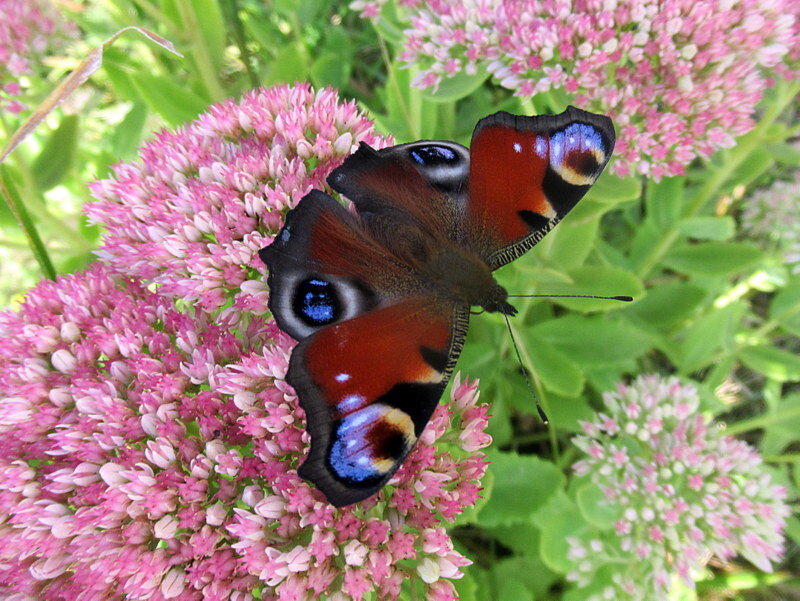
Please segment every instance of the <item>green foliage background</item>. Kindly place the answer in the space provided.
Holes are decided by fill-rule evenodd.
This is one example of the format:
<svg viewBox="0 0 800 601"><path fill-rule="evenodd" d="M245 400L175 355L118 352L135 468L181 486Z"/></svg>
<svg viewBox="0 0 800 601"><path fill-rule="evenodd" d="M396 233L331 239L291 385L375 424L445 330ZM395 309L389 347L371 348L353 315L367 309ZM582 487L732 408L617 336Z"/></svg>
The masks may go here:
<svg viewBox="0 0 800 601"><path fill-rule="evenodd" d="M580 420L593 416L600 393L641 373L676 374L698 384L705 410L762 451L776 480L786 484L795 503L800 482L800 356L800 274L790 274L777 250L743 238L737 217L753 190L789 175L800 166L800 151L790 143L797 137L797 83L781 82L766 94L755 129L739 139L736 146L690 166L686 175L655 182L637 177L622 179L606 173L574 211L531 252L498 274L502 284L515 294L567 293L632 295L637 301L630 304L575 299L521 299L512 327L551 427L542 426L518 368L502 318L488 314L474 319L459 369L480 379L483 398L493 401L491 465L483 504L460 519L452 533L474 564L457 586L464 600L578 599L572 591L564 593L563 574L568 570L565 537L591 525L609 528L613 519L588 489L577 486L569 468L579 453L569 442ZM195 117L210 104L260 85L298 81L339 88L344 97L354 97L382 131L402 142L423 139L448 139L467 144L476 120L498 110L525 113L561 112L569 99L557 92L522 101L496 86L483 74L447 79L435 94L409 87L415 71L398 65L400 31L387 20L379 31L342 3L306 0L90 0L69 14L82 32L39 78L31 78L31 106L91 50L124 26L138 24L173 41L183 60L136 35L122 37L105 53L103 67L6 161L7 175L36 226L58 273L74 271L90 262L101 232L87 225L79 210L89 199L86 183L107 174L111 163L134 159L137 147L161 127L173 127ZM785 565L768 578L745 562L709 568L695 591L676 590L674 599L800 599L797 573L800 521L792 516L788 530L790 541ZM4 202L0 206L1 290L3 304L12 304L42 275L25 234ZM1 119L7 136L19 125L10 114Z"/></svg>

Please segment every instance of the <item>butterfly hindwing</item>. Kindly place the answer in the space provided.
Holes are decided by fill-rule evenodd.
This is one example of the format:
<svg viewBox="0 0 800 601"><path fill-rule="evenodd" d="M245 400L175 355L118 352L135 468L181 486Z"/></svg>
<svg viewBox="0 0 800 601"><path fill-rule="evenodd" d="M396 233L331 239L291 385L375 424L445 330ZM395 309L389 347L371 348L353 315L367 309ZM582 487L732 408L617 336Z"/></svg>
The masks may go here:
<svg viewBox="0 0 800 601"><path fill-rule="evenodd" d="M615 140L613 125L607 117L570 107L562 114L528 117L499 112L483 119L475 126L470 149L469 192L466 227L468 239L494 270L527 251L563 218L583 196L601 173L611 155Z"/></svg>
<svg viewBox="0 0 800 601"><path fill-rule="evenodd" d="M433 303L424 297L413 296L399 302L323 328L300 343L292 354L287 380L295 389L306 413L311 442L310 454L299 470L300 475L320 488L333 505L342 506L362 500L379 490L396 471L421 434L436 406L453 369L466 333L469 308Z"/></svg>

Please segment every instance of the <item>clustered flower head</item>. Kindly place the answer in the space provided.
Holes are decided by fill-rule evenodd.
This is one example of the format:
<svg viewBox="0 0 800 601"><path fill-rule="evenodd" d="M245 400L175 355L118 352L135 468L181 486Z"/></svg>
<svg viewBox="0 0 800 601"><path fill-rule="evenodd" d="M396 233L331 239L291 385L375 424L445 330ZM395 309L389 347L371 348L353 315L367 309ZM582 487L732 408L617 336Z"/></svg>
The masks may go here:
<svg viewBox="0 0 800 601"><path fill-rule="evenodd" d="M398 3L409 6L409 27L405 32L403 60L420 68L415 85L435 88L443 79L462 73L473 74L485 69L503 86L526 98L553 91L567 92L578 106L611 116L617 129L617 142L612 170L621 175L636 173L659 177L681 174L694 157L706 157L719 148L733 146L734 138L753 128L752 115L773 72L789 75L793 71L780 61L800 46L800 30L795 22L796 0L583 0L469 0L461 3L442 0L405 0ZM372 19L380 19L383 0L358 0L350 5Z"/></svg>
<svg viewBox="0 0 800 601"><path fill-rule="evenodd" d="M773 483L763 468L760 455L747 444L722 434L698 412L699 402L697 389L674 378L643 376L630 385L620 385L615 393L604 394L605 413L599 413L593 421L582 423L584 435L576 437L575 444L588 456L574 465L575 472L600 486L609 502L622 510L612 533L600 534L593 538L571 538L569 556L576 566L567 578L585 587L603 566L614 565L614 580L600 593L588 597L587 601L616 600L666 600L672 574L677 574L687 586L694 587L692 576L713 554L725 561L740 553L760 569L771 572L771 563L780 560L786 516L790 513L785 501L787 489Z"/></svg>
<svg viewBox="0 0 800 601"><path fill-rule="evenodd" d="M294 391L283 381L293 343L269 319L253 317L246 332L199 312L193 315L178 310L172 300L99 264L82 273L44 282L29 293L18 313L0 312L0 528L0 597L17 600L166 600L292 601L317 596L334 599L395 599L407 580L415 579L422 598L444 601L456 598L451 580L470 562L457 552L441 523L475 503L487 462L479 449L487 445L485 405L478 405L476 383L456 380L449 401L439 406L415 450L384 492L356 506L336 510L295 472L309 442Z"/></svg>
<svg viewBox="0 0 800 601"><path fill-rule="evenodd" d="M778 249L782 253L786 265L795 273L800 273L800 172L790 181L778 181L768 187L760 189L746 198L741 215L742 228L744 234Z"/></svg>
<svg viewBox="0 0 800 601"><path fill-rule="evenodd" d="M22 91L20 78L33 72L37 61L64 36L73 33L70 25L62 21L54 6L47 0L0 0L0 110L12 113L20 113L25 107L18 99Z"/></svg>
<svg viewBox="0 0 800 601"><path fill-rule="evenodd" d="M285 210L292 207L313 188L326 189L325 177L363 141L378 149L392 143L376 134L370 121L357 110L354 102L341 103L335 90L313 90L307 83L252 91L239 100L229 100L212 106L196 120L179 129L163 131L140 150L141 162L116 165L113 177L95 182L89 187L98 200L85 208L91 222L100 223L107 229L98 255L121 273L157 284L159 292L211 313L222 309L222 318L236 322L250 314L266 312L267 291L257 250L269 244L282 223Z"/></svg>

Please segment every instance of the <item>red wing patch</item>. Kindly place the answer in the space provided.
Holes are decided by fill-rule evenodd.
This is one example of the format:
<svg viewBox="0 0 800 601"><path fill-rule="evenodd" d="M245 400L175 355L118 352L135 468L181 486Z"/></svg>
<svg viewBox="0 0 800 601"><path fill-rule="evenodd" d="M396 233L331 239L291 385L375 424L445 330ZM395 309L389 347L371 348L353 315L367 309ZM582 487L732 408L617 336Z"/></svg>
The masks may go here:
<svg viewBox="0 0 800 601"><path fill-rule="evenodd" d="M608 118L571 107L561 115L526 117L500 112L481 120L475 129L470 150L469 195L467 218L467 231L478 252L495 268L507 263L526 251L570 211L599 176L611 155L614 143L614 129Z"/></svg>
<svg viewBox="0 0 800 601"><path fill-rule="evenodd" d="M432 304L422 297L411 297L397 304L368 312L358 317L327 326L303 341L294 351L287 380L294 386L307 417L312 444L309 456L299 470L301 476L317 485L331 502L338 506L353 503L369 496L381 488L398 468L421 434L440 398L466 331L455 326L456 307Z"/></svg>
<svg viewBox="0 0 800 601"><path fill-rule="evenodd" d="M520 131L504 126L487 126L478 131L473 138L470 155L470 193L469 218L474 222L489 224L500 241L507 243L526 236L531 230L518 216L518 211L527 210L549 218L556 214L544 194L542 183L549 163L547 149L548 139L533 131Z"/></svg>

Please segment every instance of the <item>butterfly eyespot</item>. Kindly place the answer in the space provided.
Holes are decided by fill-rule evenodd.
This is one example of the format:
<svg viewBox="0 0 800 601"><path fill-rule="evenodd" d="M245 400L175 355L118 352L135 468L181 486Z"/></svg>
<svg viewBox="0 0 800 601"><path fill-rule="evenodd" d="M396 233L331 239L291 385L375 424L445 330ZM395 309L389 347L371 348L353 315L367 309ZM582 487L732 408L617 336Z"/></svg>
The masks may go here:
<svg viewBox="0 0 800 601"><path fill-rule="evenodd" d="M310 278L303 281L296 287L293 302L294 314L308 326L317 327L332 323L341 318L342 310L342 305L334 285L330 282L319 278Z"/></svg>
<svg viewBox="0 0 800 601"><path fill-rule="evenodd" d="M410 148L409 153L411 157L417 164L428 167L440 165L452 165L458 163L461 158L454 150L448 147L437 145L430 145L426 146L418 146Z"/></svg>
<svg viewBox="0 0 800 601"><path fill-rule="evenodd" d="M458 144L449 142L427 142L423 141L400 146L410 161L423 175L434 186L444 191L452 193L462 188L469 169L469 151L464 147Z"/></svg>
<svg viewBox="0 0 800 601"><path fill-rule="evenodd" d="M600 173L607 159L606 144L600 132L594 126L584 123L574 123L552 135L550 142L550 165L567 183L580 186L591 185Z"/></svg>
<svg viewBox="0 0 800 601"><path fill-rule="evenodd" d="M381 403L376 403L351 413L338 421L328 458L332 470L340 480L357 485L365 485L378 480L392 468L396 462L416 441L413 422L408 414L401 410ZM364 445L365 440L370 442Z"/></svg>

